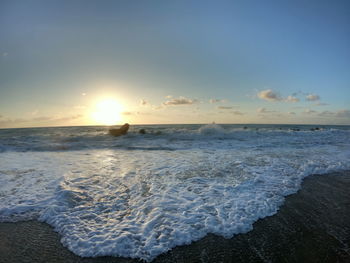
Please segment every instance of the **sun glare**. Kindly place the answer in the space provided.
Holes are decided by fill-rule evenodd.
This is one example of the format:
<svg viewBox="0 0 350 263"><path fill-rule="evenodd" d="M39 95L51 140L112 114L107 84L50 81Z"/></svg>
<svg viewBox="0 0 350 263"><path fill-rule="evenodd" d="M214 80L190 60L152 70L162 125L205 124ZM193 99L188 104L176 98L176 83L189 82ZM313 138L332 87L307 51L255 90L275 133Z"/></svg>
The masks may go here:
<svg viewBox="0 0 350 263"><path fill-rule="evenodd" d="M107 125L114 125L121 121L121 115L122 107L116 100L112 99L105 99L96 103L94 112L92 113L92 117L94 121L100 124Z"/></svg>

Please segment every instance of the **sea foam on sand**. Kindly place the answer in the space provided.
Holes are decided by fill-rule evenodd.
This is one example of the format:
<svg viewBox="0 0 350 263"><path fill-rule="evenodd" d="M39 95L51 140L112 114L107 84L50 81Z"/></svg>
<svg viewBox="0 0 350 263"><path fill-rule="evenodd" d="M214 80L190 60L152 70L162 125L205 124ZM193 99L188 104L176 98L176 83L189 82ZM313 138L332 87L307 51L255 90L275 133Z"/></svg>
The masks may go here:
<svg viewBox="0 0 350 263"><path fill-rule="evenodd" d="M267 133L263 137L243 138L241 133L226 135L222 130L198 135L200 139L189 140L186 134L176 139L170 136L159 140L168 140L167 147L178 147L176 140L185 148L173 150L145 150L145 145L140 145L140 140L129 148L87 149L78 151L24 152L16 152L10 151L1 153L0 170L0 221L12 221L36 218L53 226L62 236L61 242L77 255L84 256L100 256L107 255L140 258L150 260L176 246L190 243L212 233L229 238L238 233L244 233L252 229L252 225L256 220L276 213L285 196L296 192L300 187L302 179L307 175L324 173L350 168L349 159L349 141L339 145L339 138L333 141L331 136L325 134L323 142L315 143L315 138L296 137L289 133L279 135ZM132 138L124 138L130 142Z"/></svg>

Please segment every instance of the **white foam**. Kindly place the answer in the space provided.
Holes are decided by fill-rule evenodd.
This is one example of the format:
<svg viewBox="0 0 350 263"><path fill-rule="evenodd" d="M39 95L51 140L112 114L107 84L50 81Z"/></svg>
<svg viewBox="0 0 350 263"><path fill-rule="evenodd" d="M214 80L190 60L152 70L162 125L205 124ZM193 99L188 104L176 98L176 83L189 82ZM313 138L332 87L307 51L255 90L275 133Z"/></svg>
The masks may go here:
<svg viewBox="0 0 350 263"><path fill-rule="evenodd" d="M214 124L208 124L199 128L199 130L198 130L200 134L209 135L221 135L226 133L226 132L220 125Z"/></svg>
<svg viewBox="0 0 350 263"><path fill-rule="evenodd" d="M190 243L203 237L210 232L229 238L238 233L244 233L252 229L252 225L256 220L276 213L286 195L296 192L300 187L302 179L309 174L324 173L341 169L350 169L349 159L350 155L349 138L333 138L332 134L302 135L298 133L276 133L260 134L255 132L245 138L242 132L232 134L229 140L223 140L220 136L205 140L178 142L188 147L174 151L165 150L149 151L144 148L91 150L64 152L5 152L0 154L0 221L11 221L27 219L35 217L52 225L62 236L61 242L79 256L100 256L107 255L140 258L150 261L158 255L176 246ZM158 142L148 145L144 142L138 141L133 146L156 146L166 139L160 138ZM167 145L174 148L177 141L169 140ZM205 132L199 136L208 136Z"/></svg>

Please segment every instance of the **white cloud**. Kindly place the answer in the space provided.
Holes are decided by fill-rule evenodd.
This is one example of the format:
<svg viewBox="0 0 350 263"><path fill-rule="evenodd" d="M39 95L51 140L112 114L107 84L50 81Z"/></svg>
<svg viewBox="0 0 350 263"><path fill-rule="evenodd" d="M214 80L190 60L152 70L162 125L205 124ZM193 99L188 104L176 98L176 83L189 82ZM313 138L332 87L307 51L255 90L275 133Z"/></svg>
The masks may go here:
<svg viewBox="0 0 350 263"><path fill-rule="evenodd" d="M39 111L37 109L33 111L30 113L32 116L34 116L38 115Z"/></svg>
<svg viewBox="0 0 350 263"><path fill-rule="evenodd" d="M299 102L299 99L297 97L293 96L289 96L284 100L287 102L293 102L291 103Z"/></svg>
<svg viewBox="0 0 350 263"><path fill-rule="evenodd" d="M330 111L325 111L321 112L318 114L319 116L330 117L335 115L335 113Z"/></svg>
<svg viewBox="0 0 350 263"><path fill-rule="evenodd" d="M197 100L195 99L191 99L184 97L180 96L179 98L173 98L163 103L163 105L170 106L189 105L191 105L197 102Z"/></svg>
<svg viewBox="0 0 350 263"><path fill-rule="evenodd" d="M67 121L79 119L83 117L83 115L81 114L77 114L75 115L64 117L60 117L56 118L58 117L51 119L54 121L59 121L57 122L63 121Z"/></svg>
<svg viewBox="0 0 350 263"><path fill-rule="evenodd" d="M314 114L318 112L310 109L306 109L302 112L305 114Z"/></svg>
<svg viewBox="0 0 350 263"><path fill-rule="evenodd" d="M148 103L146 100L142 99L140 101L140 106L146 106Z"/></svg>
<svg viewBox="0 0 350 263"><path fill-rule="evenodd" d="M276 111L268 110L265 108L258 108L257 111L258 113L262 113L262 114L275 112Z"/></svg>
<svg viewBox="0 0 350 263"><path fill-rule="evenodd" d="M49 122L53 124L79 119L84 116L80 114L76 114L78 115L73 115L65 117L57 116L41 116L33 118L23 119L25 118L18 118L14 119L10 118L5 118L0 121L0 126L9 126L21 124L22 125L26 123L35 122Z"/></svg>
<svg viewBox="0 0 350 263"><path fill-rule="evenodd" d="M233 113L235 115L243 115L245 114L240 111L237 110L235 111L230 112Z"/></svg>
<svg viewBox="0 0 350 263"><path fill-rule="evenodd" d="M211 99L210 98L209 103L213 104L218 103L224 103L228 101L224 99Z"/></svg>
<svg viewBox="0 0 350 263"><path fill-rule="evenodd" d="M54 119L54 117L44 116L39 116L41 117L36 117L31 120L36 121L40 121L38 122L43 121L50 121Z"/></svg>
<svg viewBox="0 0 350 263"><path fill-rule="evenodd" d="M8 55L8 53L7 52L3 52L2 55L3 57L7 57Z"/></svg>
<svg viewBox="0 0 350 263"><path fill-rule="evenodd" d="M261 99L268 101L279 101L283 100L278 93L275 92L270 89L266 90L265 90L258 92L257 96Z"/></svg>
<svg viewBox="0 0 350 263"><path fill-rule="evenodd" d="M326 103L323 103L319 102L312 105L319 106L326 106L330 104Z"/></svg>
<svg viewBox="0 0 350 263"><path fill-rule="evenodd" d="M320 116L325 117L331 117L335 118L333 117L340 118L350 118L350 110L344 109L343 110L339 110L334 112L332 111L323 111L317 114Z"/></svg>
<svg viewBox="0 0 350 263"><path fill-rule="evenodd" d="M350 110L340 110L336 112L335 115L338 117L350 118Z"/></svg>
<svg viewBox="0 0 350 263"><path fill-rule="evenodd" d="M129 116L134 115L132 116L141 115L151 115L150 113L146 112L142 112L136 111L138 112L122 112L123 115Z"/></svg>
<svg viewBox="0 0 350 263"><path fill-rule="evenodd" d="M293 94L286 97L283 97L279 95L279 93L274 91L270 89L266 90L264 90L257 93L257 97L263 100L274 102L279 101L281 101L295 103L300 101L300 99L296 97L297 93L293 93Z"/></svg>
<svg viewBox="0 0 350 263"><path fill-rule="evenodd" d="M33 121L40 121L38 122L45 121L53 121L57 122L68 121L78 119L84 116L80 114L75 114L77 115L66 116L68 117L54 116L41 116L33 118L34 119L23 120L24 122Z"/></svg>
<svg viewBox="0 0 350 263"><path fill-rule="evenodd" d="M316 94L309 94L306 96L306 100L309 101L316 101L320 100L320 96Z"/></svg>
<svg viewBox="0 0 350 263"><path fill-rule="evenodd" d="M163 104L159 106L153 105L152 108L154 110L159 110L164 108L165 107Z"/></svg>
<svg viewBox="0 0 350 263"><path fill-rule="evenodd" d="M23 123L23 122L27 122L28 120L20 118L13 119L9 118L5 118L3 115L2 118L0 121L0 127L4 127L11 126L14 124Z"/></svg>
<svg viewBox="0 0 350 263"><path fill-rule="evenodd" d="M73 107L75 108L73 109L81 110L85 109L88 107L81 105L77 105Z"/></svg>
<svg viewBox="0 0 350 263"><path fill-rule="evenodd" d="M216 108L224 110L233 109L233 106L219 106Z"/></svg>

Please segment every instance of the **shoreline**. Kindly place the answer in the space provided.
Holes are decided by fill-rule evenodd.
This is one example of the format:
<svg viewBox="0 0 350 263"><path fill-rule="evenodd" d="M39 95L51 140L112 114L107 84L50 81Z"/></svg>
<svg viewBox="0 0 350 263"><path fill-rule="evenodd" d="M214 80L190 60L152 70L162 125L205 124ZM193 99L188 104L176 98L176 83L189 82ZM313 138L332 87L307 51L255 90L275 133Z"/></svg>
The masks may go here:
<svg viewBox="0 0 350 263"><path fill-rule="evenodd" d="M283 262L350 262L350 171L341 171L323 175L312 175L305 178L299 191L295 194L287 196L284 203L275 215L261 219L254 223L252 231L244 234L239 234L230 239L210 234L200 240L184 246L177 247L157 257L153 262ZM85 263L110 262L141 262L137 259L111 257L83 258L72 253L59 242L60 237L48 224L35 221L27 221L12 223L0 223L0 263L25 262L81 262Z"/></svg>

